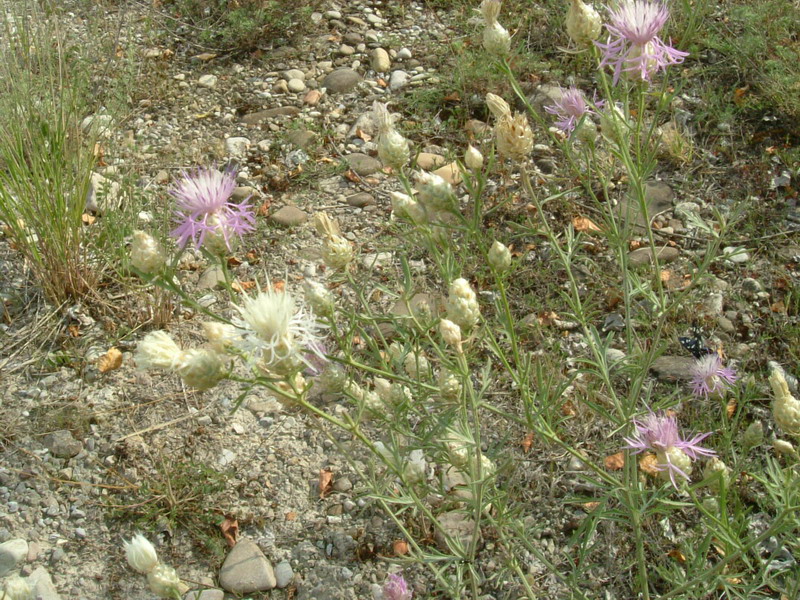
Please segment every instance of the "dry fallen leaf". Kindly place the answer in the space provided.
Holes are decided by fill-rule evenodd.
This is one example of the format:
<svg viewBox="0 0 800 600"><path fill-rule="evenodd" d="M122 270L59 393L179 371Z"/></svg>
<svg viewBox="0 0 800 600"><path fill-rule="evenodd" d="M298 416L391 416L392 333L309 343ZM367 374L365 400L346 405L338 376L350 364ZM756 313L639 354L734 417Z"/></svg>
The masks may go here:
<svg viewBox="0 0 800 600"><path fill-rule="evenodd" d="M226 517L220 527L223 535L229 547L234 547L236 543L239 529L237 520L231 517Z"/></svg>
<svg viewBox="0 0 800 600"><path fill-rule="evenodd" d="M585 511L590 512L600 506L600 502L594 501L590 501L592 502L587 502L582 504L582 508L583 507Z"/></svg>
<svg viewBox="0 0 800 600"><path fill-rule="evenodd" d="M111 347L104 355L99 358L98 363L98 370L102 373L118 369L122 364L122 353L115 347Z"/></svg>
<svg viewBox="0 0 800 600"><path fill-rule="evenodd" d="M79 325L69 325L67 328L70 337L76 338L81 336L80 327Z"/></svg>
<svg viewBox="0 0 800 600"><path fill-rule="evenodd" d="M686 558L684 554L678 549L672 549L668 554L668 556L676 560L682 564L686 562Z"/></svg>
<svg viewBox="0 0 800 600"><path fill-rule="evenodd" d="M81 217L81 219L84 225L91 225L95 223L97 219L96 218L96 217L88 213L83 213Z"/></svg>
<svg viewBox="0 0 800 600"><path fill-rule="evenodd" d="M332 480L333 476L333 472L329 468L325 468L320 470L319 475L319 495L320 499L323 499L329 495L333 491Z"/></svg>
<svg viewBox="0 0 800 600"><path fill-rule="evenodd" d="M726 413L728 417L728 418L732 418L735 413L737 407L737 403L735 399L730 399L727 404L726 407Z"/></svg>
<svg viewBox="0 0 800 600"><path fill-rule="evenodd" d="M621 451L617 453L609 456L604 459L604 464L606 468L612 471L619 470L623 468L625 463L625 458L624 453L625 452Z"/></svg>
<svg viewBox="0 0 800 600"><path fill-rule="evenodd" d="M521 444L524 453L528 453L531 449L533 443L534 437L534 432L529 432L522 441Z"/></svg>
<svg viewBox="0 0 800 600"><path fill-rule="evenodd" d="M651 453L646 453L640 458L639 463L639 467L642 471L651 476L656 477L660 472L657 468L658 460L655 454Z"/></svg>
<svg viewBox="0 0 800 600"><path fill-rule="evenodd" d="M581 232L598 232L602 230L590 219L586 217L574 217L572 221L573 227L576 231Z"/></svg>
<svg viewBox="0 0 800 600"><path fill-rule="evenodd" d="M408 543L404 540L395 540L392 544L392 548L395 556L402 556L408 553Z"/></svg>
<svg viewBox="0 0 800 600"><path fill-rule="evenodd" d="M566 400L561 407L561 415L568 417L572 417L576 416L577 412L575 406L571 400Z"/></svg>
<svg viewBox="0 0 800 600"><path fill-rule="evenodd" d="M781 300L771 305L771 311L775 313L779 313L782 314L787 312L786 306L784 302Z"/></svg>
<svg viewBox="0 0 800 600"><path fill-rule="evenodd" d="M288 521L295 521L297 517L297 513L294 511L290 511L285 514L285 519Z"/></svg>
<svg viewBox="0 0 800 600"><path fill-rule="evenodd" d="M231 288L235 291L242 293L242 292L250 290L256 287L256 282L252 280L250 281L236 281L231 284Z"/></svg>

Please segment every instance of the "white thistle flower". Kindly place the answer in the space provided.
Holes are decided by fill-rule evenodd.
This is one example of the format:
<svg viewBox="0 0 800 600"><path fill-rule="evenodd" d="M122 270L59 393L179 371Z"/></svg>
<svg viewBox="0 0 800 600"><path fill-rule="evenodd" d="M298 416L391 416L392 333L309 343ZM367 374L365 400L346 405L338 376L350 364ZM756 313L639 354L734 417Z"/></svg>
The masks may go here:
<svg viewBox="0 0 800 600"><path fill-rule="evenodd" d="M216 352L209 349L192 349L185 352L181 364L177 367L176 371L186 385L201 391L210 389L217 385L226 375L223 364Z"/></svg>
<svg viewBox="0 0 800 600"><path fill-rule="evenodd" d="M486 104L490 111L497 120L507 115L511 115L511 109L508 103L501 97L492 93L486 93Z"/></svg>
<svg viewBox="0 0 800 600"><path fill-rule="evenodd" d="M469 331L478 321L480 317L480 310L475 292L472 289L466 279L460 278L453 281L450 285L449 294L446 305L447 316L449 320L456 324L463 330ZM440 331L442 326L440 323Z"/></svg>
<svg viewBox="0 0 800 600"><path fill-rule="evenodd" d="M171 337L164 331L157 331L147 334L138 344L134 355L134 359L139 369L163 369L174 371L183 359L183 352Z"/></svg>
<svg viewBox="0 0 800 600"><path fill-rule="evenodd" d="M383 402L390 405L391 399L391 382L384 378L378 377L373 378L373 383L375 391Z"/></svg>
<svg viewBox="0 0 800 600"><path fill-rule="evenodd" d="M790 442L783 440L777 439L773 439L773 448L775 452L781 455L789 456L793 457L797 457L797 452L794 447Z"/></svg>
<svg viewBox="0 0 800 600"><path fill-rule="evenodd" d="M471 144L466 151L464 159L466 167L473 171L480 171L483 166L483 156L479 150L473 146Z"/></svg>
<svg viewBox="0 0 800 600"><path fill-rule="evenodd" d="M155 568L158 564L157 552L151 542L141 534L137 534L129 541L123 541L123 546L129 566L136 571L142 574L146 574Z"/></svg>
<svg viewBox="0 0 800 600"><path fill-rule="evenodd" d="M156 273L163 269L166 265L166 256L163 248L159 242L150 235L143 231L137 230L133 234L133 239L130 252L130 256L131 264L138 270L148 274Z"/></svg>
<svg viewBox="0 0 800 600"><path fill-rule="evenodd" d="M332 235L325 240L323 251L323 261L330 268L338 270L345 269L353 260L354 254L351 242L339 235Z"/></svg>
<svg viewBox="0 0 800 600"><path fill-rule="evenodd" d="M438 381L439 393L441 398L446 401L453 402L459 400L461 397L463 387L459 378L453 374L443 369L439 374Z"/></svg>
<svg viewBox="0 0 800 600"><path fill-rule="evenodd" d="M566 21L566 27L568 35L577 46L585 46L589 45L600 36L602 25L602 20L598 12L590 5L584 3L580 0L573 0L568 10Z"/></svg>
<svg viewBox="0 0 800 600"><path fill-rule="evenodd" d="M418 194L419 201L428 209L435 211L452 211L455 205L456 200L454 191L451 184L441 177L433 173L423 172L419 172L416 177L416 187Z"/></svg>
<svg viewBox="0 0 800 600"><path fill-rule="evenodd" d="M0 590L0 600L35 600L34 594L26 579L24 579L15 573L7 579L2 590Z"/></svg>
<svg viewBox="0 0 800 600"><path fill-rule="evenodd" d="M497 21L501 8L501 2L498 0L483 0L480 6L480 10L486 25L490 25Z"/></svg>
<svg viewBox="0 0 800 600"><path fill-rule="evenodd" d="M400 218L405 219L416 225L421 225L428 222L427 213L423 205L415 200L411 196L398 192L390 192L393 213L399 216Z"/></svg>
<svg viewBox="0 0 800 600"><path fill-rule="evenodd" d="M506 271L510 268L512 261L511 251L503 244L495 240L488 253L488 261L492 268L500 272Z"/></svg>
<svg viewBox="0 0 800 600"><path fill-rule="evenodd" d="M267 368L292 358L307 362L302 352L308 351L325 358L321 351L321 327L305 307L296 303L294 298L290 293L276 291L270 287L265 291L261 291L254 297L245 298L243 306L237 307L242 319L236 319L235 324L242 333L242 339L238 344L251 357L251 361Z"/></svg>
<svg viewBox="0 0 800 600"><path fill-rule="evenodd" d="M329 317L333 316L335 308L335 303L333 295L323 284L313 281L305 281L303 285L305 299L315 314L325 317Z"/></svg>
<svg viewBox="0 0 800 600"><path fill-rule="evenodd" d="M185 587L178 576L176 571L173 567L163 564L158 564L152 570L147 573L147 580L151 591L160 598L174 598L176 593L181 594L181 588Z"/></svg>

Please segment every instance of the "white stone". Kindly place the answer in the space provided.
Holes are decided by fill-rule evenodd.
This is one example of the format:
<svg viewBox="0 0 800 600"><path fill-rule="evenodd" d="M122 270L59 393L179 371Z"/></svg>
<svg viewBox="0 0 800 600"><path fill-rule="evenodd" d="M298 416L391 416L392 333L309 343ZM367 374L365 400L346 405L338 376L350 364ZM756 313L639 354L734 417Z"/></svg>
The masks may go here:
<svg viewBox="0 0 800 600"><path fill-rule="evenodd" d="M216 75L202 75L198 80L198 84L203 87L209 88L210 89L215 87L218 79Z"/></svg>
<svg viewBox="0 0 800 600"><path fill-rule="evenodd" d="M723 249L723 255L731 262L739 264L746 262L750 259L749 255L743 247L734 247L730 246Z"/></svg>
<svg viewBox="0 0 800 600"><path fill-rule="evenodd" d="M25 559L28 553L28 544L24 539L14 538L0 544L0 577L4 576L13 570L19 563Z"/></svg>
<svg viewBox="0 0 800 600"><path fill-rule="evenodd" d="M387 51L382 48L377 48L372 52L371 63L372 69L379 73L388 72L391 67L391 60Z"/></svg>
<svg viewBox="0 0 800 600"><path fill-rule="evenodd" d="M391 73L390 79L389 86L392 91L398 91L402 89L408 85L410 77L408 73L401 70L397 70Z"/></svg>
<svg viewBox="0 0 800 600"><path fill-rule="evenodd" d="M398 60L407 60L411 58L412 58L412 54L410 50L407 48L402 48L397 52L397 56Z"/></svg>
<svg viewBox="0 0 800 600"><path fill-rule="evenodd" d="M306 86L302 79L294 78L287 81L287 87L290 92L298 93L304 91L306 88Z"/></svg>
<svg viewBox="0 0 800 600"><path fill-rule="evenodd" d="M245 137L230 137L225 140L225 146L226 154L231 157L242 157L246 155L251 143L249 139Z"/></svg>
<svg viewBox="0 0 800 600"><path fill-rule="evenodd" d="M290 81L293 79L299 79L304 82L305 76L304 72L298 69L289 69L283 73L283 78L288 81Z"/></svg>

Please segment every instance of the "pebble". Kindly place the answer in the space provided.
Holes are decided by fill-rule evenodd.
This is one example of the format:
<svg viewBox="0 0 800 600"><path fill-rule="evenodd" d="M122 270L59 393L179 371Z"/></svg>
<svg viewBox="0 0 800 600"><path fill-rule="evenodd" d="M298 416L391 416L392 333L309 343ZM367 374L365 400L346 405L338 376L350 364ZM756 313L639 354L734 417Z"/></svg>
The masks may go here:
<svg viewBox="0 0 800 600"><path fill-rule="evenodd" d="M289 69L283 73L283 77L286 81L290 81L294 79L298 79L301 81L305 81L305 74L302 70L298 69Z"/></svg>
<svg viewBox="0 0 800 600"><path fill-rule="evenodd" d="M371 66L373 70L379 73L388 72L391 67L391 59L387 51L382 48L377 48L373 50L371 57Z"/></svg>
<svg viewBox="0 0 800 600"><path fill-rule="evenodd" d="M419 168L428 171L439 168L447 164L447 159L442 155L426 152L419 152L416 163Z"/></svg>
<svg viewBox="0 0 800 600"><path fill-rule="evenodd" d="M224 591L219 589L206 589L204 590L195 590L188 592L184 595L183 600L224 600Z"/></svg>
<svg viewBox="0 0 800 600"><path fill-rule="evenodd" d="M304 81L298 78L294 78L287 81L288 91L295 93L303 92L306 88Z"/></svg>
<svg viewBox="0 0 800 600"><path fill-rule="evenodd" d="M198 80L198 84L203 87L210 89L212 89L217 85L218 77L214 75L208 74L201 76Z"/></svg>
<svg viewBox="0 0 800 600"><path fill-rule="evenodd" d="M197 286L198 290L207 290L220 289L224 288L226 280L223 269L218 264L214 264L206 268L198 279Z"/></svg>
<svg viewBox="0 0 800 600"><path fill-rule="evenodd" d="M645 248L639 248L629 253L628 259L631 266L636 267L647 265L652 263L653 257L653 253L651 248L647 247ZM658 259L661 264L670 262L674 260L678 257L679 253L678 249L673 247L668 246L659 248L657 252Z"/></svg>
<svg viewBox="0 0 800 600"><path fill-rule="evenodd" d="M27 557L28 551L28 543L24 539L14 538L0 544L0 577L3 577L17 567L17 565Z"/></svg>
<svg viewBox="0 0 800 600"><path fill-rule="evenodd" d="M238 594L245 594L253 592L270 590L276 587L277 582L272 565L255 542L247 537L240 539L228 554L219 572L219 582L222 588L230 592Z"/></svg>
<svg viewBox="0 0 800 600"><path fill-rule="evenodd" d="M662 355L655 360L650 368L659 380L671 382L682 381L687 381L692 379L692 370L695 364L695 360L690 357L682 357Z"/></svg>
<svg viewBox="0 0 800 600"><path fill-rule="evenodd" d="M392 72L390 79L389 86L391 90L395 92L400 90L407 86L410 79L410 75L406 72L401 70L397 70Z"/></svg>
<svg viewBox="0 0 800 600"><path fill-rule="evenodd" d="M270 220L281 226L288 227L292 227L300 225L304 223L308 220L308 214L295 206L288 205L281 208L269 216Z"/></svg>
<svg viewBox="0 0 800 600"><path fill-rule="evenodd" d="M28 582L32 589L36 600L62 600L56 589L48 572L44 567L40 566L31 573L28 578Z"/></svg>
<svg viewBox="0 0 800 600"><path fill-rule="evenodd" d="M362 153L353 153L346 156L345 159L351 169L357 174L361 176L368 176L382 169L382 163L378 159Z"/></svg>
<svg viewBox="0 0 800 600"><path fill-rule="evenodd" d="M77 455L82 449L82 443L74 439L70 430L59 430L48 434L43 439L43 445L55 456L61 458L71 458Z"/></svg>
<svg viewBox="0 0 800 600"><path fill-rule="evenodd" d="M336 94L349 92L355 88L361 80L361 76L355 71L349 68L341 68L331 72L325 76L321 85L327 89L328 93Z"/></svg>
<svg viewBox="0 0 800 600"><path fill-rule="evenodd" d="M437 547L444 552L450 552L447 540L449 538L455 539L463 548L469 547L473 540L473 533L475 529L474 521L461 511L451 511L442 514L436 518L440 526L435 529L434 536Z"/></svg>
<svg viewBox="0 0 800 600"><path fill-rule="evenodd" d="M347 204L354 207L361 208L368 206L376 205L375 197L370 194L366 192L360 192L347 197L346 200Z"/></svg>
<svg viewBox="0 0 800 600"><path fill-rule="evenodd" d="M278 563L275 568L276 587L281 589L287 587L292 582L294 575L291 565L288 561L285 560Z"/></svg>
<svg viewBox="0 0 800 600"><path fill-rule="evenodd" d="M409 49L404 47L398 51L396 56L398 60L407 60L412 58L412 53Z"/></svg>
<svg viewBox="0 0 800 600"><path fill-rule="evenodd" d="M245 157L251 145L250 139L243 137L230 137L225 140L225 147L226 153L229 157L238 158Z"/></svg>
<svg viewBox="0 0 800 600"><path fill-rule="evenodd" d="M731 262L737 264L741 264L750 260L750 256L743 247L737 247L729 246L724 248L723 249L723 254L726 259Z"/></svg>

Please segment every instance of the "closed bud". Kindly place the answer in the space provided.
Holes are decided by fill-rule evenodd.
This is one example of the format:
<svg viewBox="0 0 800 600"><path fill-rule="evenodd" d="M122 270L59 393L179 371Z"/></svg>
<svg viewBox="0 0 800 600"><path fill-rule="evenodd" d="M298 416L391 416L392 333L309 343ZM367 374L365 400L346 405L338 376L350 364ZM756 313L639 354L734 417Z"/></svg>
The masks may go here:
<svg viewBox="0 0 800 600"><path fill-rule="evenodd" d="M403 469L403 475L408 483L413 484L424 483L427 478L427 463L424 457L424 452L420 449L412 451L409 455Z"/></svg>
<svg viewBox="0 0 800 600"><path fill-rule="evenodd" d="M577 46L588 46L600 36L602 25L602 20L598 12L591 6L582 2L581 0L573 0L568 10L566 21L566 27L568 35Z"/></svg>
<svg viewBox="0 0 800 600"><path fill-rule="evenodd" d="M794 447L790 442L783 440L777 439L773 439L773 448L776 453L780 455L788 456L793 457L797 457L797 453Z"/></svg>
<svg viewBox="0 0 800 600"><path fill-rule="evenodd" d="M501 118L497 123L495 127L495 132L497 148L500 155L504 157L510 158L515 161L520 162L526 159L533 149L534 142L533 137L533 133L530 127L526 116L521 113L517 113L514 117L508 114Z"/></svg>
<svg viewBox="0 0 800 600"><path fill-rule="evenodd" d="M419 201L427 208L436 211L452 211L455 206L456 198L451 184L438 175L431 173L421 172L417 174L416 181Z"/></svg>
<svg viewBox="0 0 800 600"><path fill-rule="evenodd" d="M399 217L418 225L427 223L428 220L426 211L424 207L410 196L399 192L390 192L393 212Z"/></svg>
<svg viewBox="0 0 800 600"><path fill-rule="evenodd" d="M407 164L410 158L410 149L408 140L399 133L393 129L387 132L379 134L377 143L378 155L382 162L386 165L398 171Z"/></svg>
<svg viewBox="0 0 800 600"><path fill-rule="evenodd" d="M142 574L146 574L155 568L158 564L158 559L156 551L153 545L142 534L137 534L129 541L124 541L123 546L129 566L136 571Z"/></svg>
<svg viewBox="0 0 800 600"><path fill-rule="evenodd" d="M706 464L703 474L704 479L708 480L708 487L713 490L718 492L728 487L730 480L731 470L727 467L723 461L716 457L712 457Z"/></svg>
<svg viewBox="0 0 800 600"><path fill-rule="evenodd" d="M183 358L183 352L169 335L163 331L156 331L148 334L138 344L134 355L134 359L138 368L143 369L158 369L175 370L181 362Z"/></svg>
<svg viewBox="0 0 800 600"><path fill-rule="evenodd" d="M429 363L425 356L420 354L408 353L404 362L404 369L410 378L421 379L427 375L429 368Z"/></svg>
<svg viewBox="0 0 800 600"><path fill-rule="evenodd" d="M329 317L333 316L335 308L335 302L332 294L323 284L313 281L307 281L303 284L305 300L312 309L318 316Z"/></svg>
<svg viewBox="0 0 800 600"><path fill-rule="evenodd" d="M769 380L773 391L774 400L773 407L773 416L776 422L785 433L794 436L800 436L800 401L793 397L789 389L788 383L782 371L778 369L772 369Z"/></svg>
<svg viewBox="0 0 800 600"><path fill-rule="evenodd" d="M443 370L439 373L438 380L438 384L440 397L445 401L454 402L460 399L463 387L458 377L447 371Z"/></svg>
<svg viewBox="0 0 800 600"><path fill-rule="evenodd" d="M186 385L201 391L211 389L225 377L226 373L222 362L216 352L206 349L194 349L184 352L183 360L176 370L178 374Z"/></svg>
<svg viewBox="0 0 800 600"><path fill-rule="evenodd" d="M462 351L462 335L460 326L448 319L441 319L439 329L445 343L452 347L460 354Z"/></svg>
<svg viewBox="0 0 800 600"><path fill-rule="evenodd" d="M502 98L492 93L486 93L486 104L490 111L496 119L498 119L511 114L511 109L507 102Z"/></svg>
<svg viewBox="0 0 800 600"><path fill-rule="evenodd" d="M239 337L235 328L229 324L212 321L202 323L203 330L211 348L217 353L224 354L228 352L233 346L233 342Z"/></svg>
<svg viewBox="0 0 800 600"><path fill-rule="evenodd" d="M158 564L156 567L147 573L147 578L150 589L154 594L160 598L174 598L181 593L184 586L173 567L163 564Z"/></svg>
<svg viewBox="0 0 800 600"><path fill-rule="evenodd" d="M497 22L501 7L501 2L498 0L483 0L480 6L480 10L486 25L490 25Z"/></svg>
<svg viewBox="0 0 800 600"><path fill-rule="evenodd" d="M474 147L475 146L470 145L465 153L464 161L466 166L473 171L481 171L483 164L483 156L479 150Z"/></svg>
<svg viewBox="0 0 800 600"><path fill-rule="evenodd" d="M448 319L457 325L463 330L470 330L478 321L480 317L480 310L475 293L465 279L460 278L453 281L450 286L446 307Z"/></svg>
<svg viewBox="0 0 800 600"><path fill-rule="evenodd" d="M495 240L488 253L488 261L491 267L497 271L502 272L507 270L510 268L512 261L511 251L504 245L498 241Z"/></svg>
<svg viewBox="0 0 800 600"><path fill-rule="evenodd" d="M326 239L323 251L323 260L326 265L333 269L340 270L344 269L352 262L354 255L351 242L339 235L333 235Z"/></svg>
<svg viewBox="0 0 800 600"><path fill-rule="evenodd" d="M486 26L483 33L483 45L485 50L492 55L500 57L505 57L509 55L511 42L509 33L499 22L495 22Z"/></svg>
<svg viewBox="0 0 800 600"><path fill-rule="evenodd" d="M152 274L161 271L166 265L166 258L165 253L160 243L150 235L142 231L136 230L133 234L133 239L130 252L130 256L131 264L137 269L147 274Z"/></svg>
<svg viewBox="0 0 800 600"><path fill-rule="evenodd" d="M742 442L746 452L762 443L764 439L764 431L762 421L754 421L746 429L742 438Z"/></svg>

